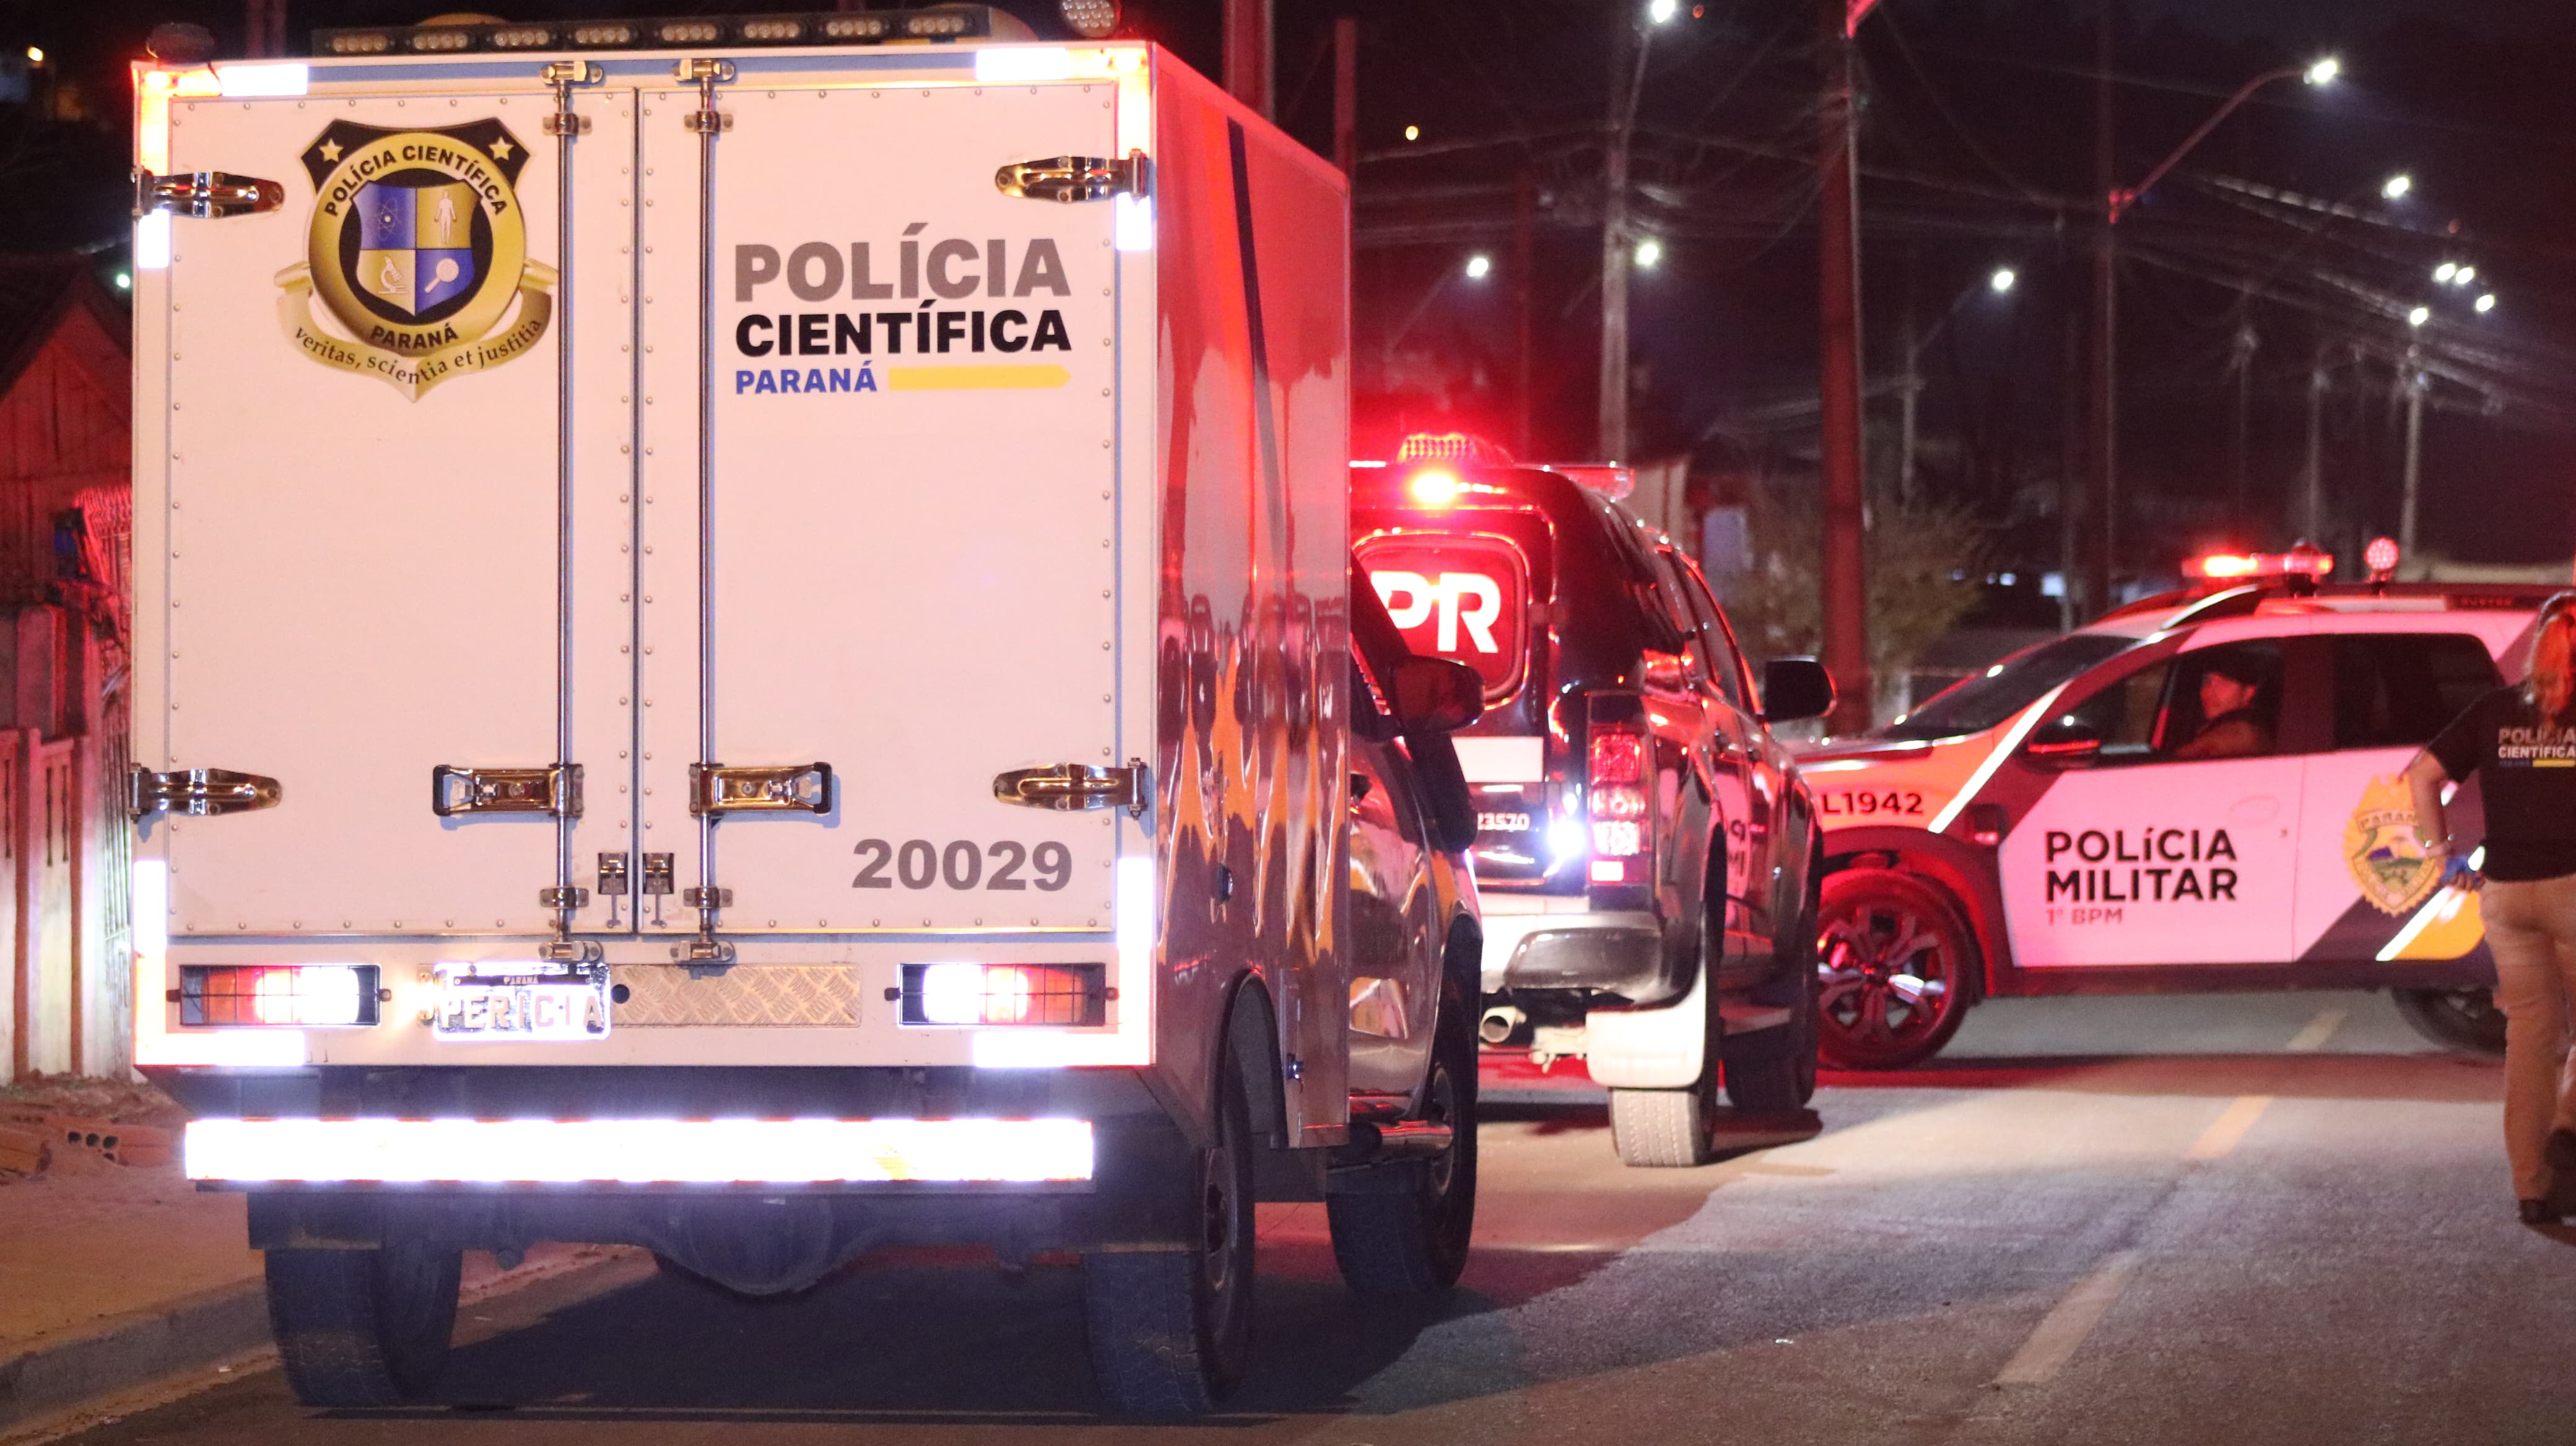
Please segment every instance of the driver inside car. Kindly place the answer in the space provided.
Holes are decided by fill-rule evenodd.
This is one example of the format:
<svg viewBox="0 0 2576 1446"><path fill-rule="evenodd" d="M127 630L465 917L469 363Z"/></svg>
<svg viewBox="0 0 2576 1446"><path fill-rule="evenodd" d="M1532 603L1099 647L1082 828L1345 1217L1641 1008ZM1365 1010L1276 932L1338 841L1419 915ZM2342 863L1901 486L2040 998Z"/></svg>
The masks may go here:
<svg viewBox="0 0 2576 1446"><path fill-rule="evenodd" d="M2170 755L2177 759L2214 759L2262 755L2273 751L2274 733L2268 718L2269 708L2258 707L2265 679L2251 659L2222 657L2212 659L2199 679L2199 699L2203 722L2193 736Z"/></svg>

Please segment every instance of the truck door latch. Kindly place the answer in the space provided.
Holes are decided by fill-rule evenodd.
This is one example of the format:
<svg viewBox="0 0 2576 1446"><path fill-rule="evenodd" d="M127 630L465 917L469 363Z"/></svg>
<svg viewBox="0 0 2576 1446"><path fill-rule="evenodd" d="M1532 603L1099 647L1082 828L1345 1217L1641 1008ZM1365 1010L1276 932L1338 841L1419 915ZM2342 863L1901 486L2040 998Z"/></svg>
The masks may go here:
<svg viewBox="0 0 2576 1446"><path fill-rule="evenodd" d="M200 219L267 212L280 208L285 198L282 184L264 179L209 171L160 175L138 169L133 174L133 215L140 217L160 209Z"/></svg>
<svg viewBox="0 0 2576 1446"><path fill-rule="evenodd" d="M1106 199L1122 194L1143 198L1152 194L1152 162L1142 151L1133 151L1125 159L1079 156L1064 156L1005 165L997 170L994 184L1006 196L1071 203Z"/></svg>
<svg viewBox="0 0 2576 1446"><path fill-rule="evenodd" d="M832 768L826 762L799 765L733 767L711 764L692 764L690 771L690 810L693 815L726 815L735 813L797 811L825 814L832 808Z"/></svg>
<svg viewBox="0 0 2576 1446"><path fill-rule="evenodd" d="M136 822L159 813L199 817L257 810L278 806L282 795L278 779L221 769L203 768L156 772L137 765L130 766L127 811Z"/></svg>
<svg viewBox="0 0 2576 1446"><path fill-rule="evenodd" d="M582 814L582 767L575 763L536 768L459 768L441 764L432 769L432 811L441 818L478 813L529 813L576 819Z"/></svg>
<svg viewBox="0 0 2576 1446"><path fill-rule="evenodd" d="M1151 799L1150 768L1140 760L1131 760L1126 766L1108 768L1069 763L1043 768L1012 770L995 776L994 797L1004 802L1029 807L1065 811L1124 808L1134 816L1143 817Z"/></svg>

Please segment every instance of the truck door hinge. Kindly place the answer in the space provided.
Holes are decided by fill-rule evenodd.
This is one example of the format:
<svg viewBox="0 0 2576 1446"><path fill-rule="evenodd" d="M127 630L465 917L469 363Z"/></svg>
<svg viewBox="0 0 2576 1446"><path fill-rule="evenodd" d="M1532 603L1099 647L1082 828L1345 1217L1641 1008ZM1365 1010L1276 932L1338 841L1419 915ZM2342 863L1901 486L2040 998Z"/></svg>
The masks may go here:
<svg viewBox="0 0 2576 1446"><path fill-rule="evenodd" d="M1069 763L1043 768L1012 770L995 776L993 793L999 801L1029 807L1065 811L1123 808L1141 818L1149 806L1152 791L1149 766L1132 758L1125 767L1100 767Z"/></svg>
<svg viewBox="0 0 2576 1446"><path fill-rule="evenodd" d="M692 815L723 815L735 813L797 811L822 814L832 811L832 768L825 762L802 765L732 767L713 764L694 764L690 770L690 808Z"/></svg>
<svg viewBox="0 0 2576 1446"><path fill-rule="evenodd" d="M265 179L208 171L160 175L139 169L134 170L132 214L137 217L161 210L198 218L215 218L272 211L283 205L284 189L280 183Z"/></svg>
<svg viewBox="0 0 2576 1446"><path fill-rule="evenodd" d="M1006 196L1071 203L1108 199L1122 194L1144 199L1152 194L1152 160L1141 151L1133 151L1124 159L1081 156L1064 156L1005 165L997 170L994 184Z"/></svg>
<svg viewBox="0 0 2576 1446"><path fill-rule="evenodd" d="M432 811L441 818L476 813L530 813L569 819L582 816L582 765L564 764L535 768L460 768L441 764L432 769Z"/></svg>
<svg viewBox="0 0 2576 1446"><path fill-rule="evenodd" d="M200 817L258 810L277 806L282 798L281 786L275 778L220 769L202 768L156 772L139 765L129 766L127 812L136 821L161 813Z"/></svg>

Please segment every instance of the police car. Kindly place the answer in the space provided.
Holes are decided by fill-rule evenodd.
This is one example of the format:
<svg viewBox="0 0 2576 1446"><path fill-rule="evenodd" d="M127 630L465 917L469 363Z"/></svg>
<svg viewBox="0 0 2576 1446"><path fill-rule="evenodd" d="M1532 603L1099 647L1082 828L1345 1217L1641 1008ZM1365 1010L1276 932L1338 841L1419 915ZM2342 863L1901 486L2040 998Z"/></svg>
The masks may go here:
<svg viewBox="0 0 2576 1446"><path fill-rule="evenodd" d="M1543 1060L1580 1057L1611 1094L1615 1147L1628 1165L1686 1165L1710 1159L1719 1093L1743 1111L1777 1115L1802 1109L1815 1081L1814 891L1821 861L1813 809L1792 757L1765 725L1829 710L1833 683L1813 659L1775 660L1759 688L1695 565L1615 499L1629 477L1614 467L1524 467L1474 438L1447 434L1409 439L1395 462L1354 469L1352 538L1375 591L1412 652L1469 663L1483 679L1483 715L1453 741L1477 805L1475 867L1483 908L1486 1043L1525 1047Z"/></svg>
<svg viewBox="0 0 2576 1446"><path fill-rule="evenodd" d="M1828 1062L1850 1068L1903 1068L1935 1054L1984 997L2205 990L2388 988L2410 1023L2438 1043L2473 1052L2502 1049L2476 895L2423 849L2401 773L2414 752L2479 695L2516 677L2544 590L2493 585L2317 583L2332 560L2302 550L2208 569L2251 576L2237 585L2146 600L2006 659L1867 737L1805 755L1830 857L1822 894L1822 1050ZM2461 837L2478 836L2473 789L2453 810Z"/></svg>

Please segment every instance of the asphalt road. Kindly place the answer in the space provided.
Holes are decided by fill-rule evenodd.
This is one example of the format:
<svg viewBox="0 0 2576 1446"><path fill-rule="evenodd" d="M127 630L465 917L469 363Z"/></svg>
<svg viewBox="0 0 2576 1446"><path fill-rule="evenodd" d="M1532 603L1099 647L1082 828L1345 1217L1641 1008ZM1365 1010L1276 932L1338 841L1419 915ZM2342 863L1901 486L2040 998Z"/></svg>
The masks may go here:
<svg viewBox="0 0 2576 1446"><path fill-rule="evenodd" d="M1477 1252L1462 1289L1436 1307L1362 1306L1337 1284L1317 1207L1264 1207L1258 1368L1225 1417L1183 1428L1107 1423L1093 1415L1072 1272L1038 1268L1012 1284L989 1266L866 1265L791 1301L749 1304L660 1277L573 1304L533 1291L472 1322L438 1405L398 1412L319 1414L299 1409L270 1370L89 1431L80 1442L347 1443L801 1442L1044 1443L1084 1439L1329 1443L1992 1443L2406 1443L2576 1443L2576 1235L2516 1225L2498 1137L2499 1071L2422 1047L2378 996L2307 996L2003 1002L1983 1007L1936 1067L1900 1076L1828 1077L1820 1137L1685 1172L1618 1167L1598 1103L1515 1104L1491 1111Z"/></svg>

